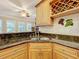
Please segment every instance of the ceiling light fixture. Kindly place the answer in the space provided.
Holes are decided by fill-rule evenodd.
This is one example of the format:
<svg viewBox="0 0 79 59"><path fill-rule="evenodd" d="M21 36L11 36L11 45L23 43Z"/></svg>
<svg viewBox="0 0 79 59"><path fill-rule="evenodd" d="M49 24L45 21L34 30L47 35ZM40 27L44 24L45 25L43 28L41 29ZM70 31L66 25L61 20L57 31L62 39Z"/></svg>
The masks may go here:
<svg viewBox="0 0 79 59"><path fill-rule="evenodd" d="M30 14L25 11L27 10L23 10L20 12L22 17L31 17L28 15Z"/></svg>

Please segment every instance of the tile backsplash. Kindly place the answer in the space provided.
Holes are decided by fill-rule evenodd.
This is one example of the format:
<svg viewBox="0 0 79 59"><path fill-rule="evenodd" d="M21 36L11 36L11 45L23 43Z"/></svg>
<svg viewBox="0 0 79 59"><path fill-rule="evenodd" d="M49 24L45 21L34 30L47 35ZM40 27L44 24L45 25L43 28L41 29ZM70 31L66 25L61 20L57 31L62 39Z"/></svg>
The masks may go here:
<svg viewBox="0 0 79 59"><path fill-rule="evenodd" d="M57 34L72 35L75 36L73 35L78 36L79 36L79 13L76 14L69 15L67 16L61 17L54 19L54 21L53 26L47 27L40 27L40 32L48 33ZM61 18L68 19L73 19L73 26L67 27L63 26L59 24L58 23Z"/></svg>

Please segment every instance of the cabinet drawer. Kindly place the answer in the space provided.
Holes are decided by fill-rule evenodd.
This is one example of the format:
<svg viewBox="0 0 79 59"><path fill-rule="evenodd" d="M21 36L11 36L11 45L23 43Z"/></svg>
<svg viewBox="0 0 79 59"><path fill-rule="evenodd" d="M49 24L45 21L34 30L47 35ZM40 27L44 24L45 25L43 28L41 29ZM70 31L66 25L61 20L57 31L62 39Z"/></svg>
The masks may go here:
<svg viewBox="0 0 79 59"><path fill-rule="evenodd" d="M77 56L77 50L72 48L67 47L62 45L56 44L54 44L54 50L57 50L64 53L69 54L67 55Z"/></svg>
<svg viewBox="0 0 79 59"><path fill-rule="evenodd" d="M46 49L50 49L52 46L52 44L50 43L29 43L31 49L40 49L41 48Z"/></svg>

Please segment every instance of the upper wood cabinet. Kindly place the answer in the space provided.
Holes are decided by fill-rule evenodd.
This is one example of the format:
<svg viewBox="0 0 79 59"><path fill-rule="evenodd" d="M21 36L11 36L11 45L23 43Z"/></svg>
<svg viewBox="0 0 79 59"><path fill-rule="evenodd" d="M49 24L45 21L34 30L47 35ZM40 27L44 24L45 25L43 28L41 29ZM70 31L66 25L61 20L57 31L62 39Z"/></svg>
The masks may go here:
<svg viewBox="0 0 79 59"><path fill-rule="evenodd" d="M52 22L50 18L50 0L45 0L43 1L39 4L36 6L36 22L37 26L50 25L52 25Z"/></svg>
<svg viewBox="0 0 79 59"><path fill-rule="evenodd" d="M51 17L55 18L64 16L72 14L77 13L79 12L79 0L53 0L50 2L51 8L51 14L52 16Z"/></svg>

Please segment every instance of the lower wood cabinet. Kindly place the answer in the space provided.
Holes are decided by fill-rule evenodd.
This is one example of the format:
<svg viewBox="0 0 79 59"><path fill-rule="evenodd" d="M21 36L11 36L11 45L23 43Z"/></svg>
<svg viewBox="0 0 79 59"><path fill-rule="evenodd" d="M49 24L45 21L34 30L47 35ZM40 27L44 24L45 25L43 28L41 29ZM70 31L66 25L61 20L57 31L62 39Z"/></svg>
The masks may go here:
<svg viewBox="0 0 79 59"><path fill-rule="evenodd" d="M18 45L10 48L5 49L0 51L0 59L27 59L27 44L20 44L22 45Z"/></svg>
<svg viewBox="0 0 79 59"><path fill-rule="evenodd" d="M69 55L59 52L55 51L53 54L53 59L79 59L74 57L73 56Z"/></svg>
<svg viewBox="0 0 79 59"><path fill-rule="evenodd" d="M14 56L12 59L27 59L25 56L24 52L23 54Z"/></svg>
<svg viewBox="0 0 79 59"><path fill-rule="evenodd" d="M54 44L53 51L53 59L79 59L78 52L78 50L68 47L58 44Z"/></svg>
<svg viewBox="0 0 79 59"><path fill-rule="evenodd" d="M67 59L66 55L62 54L63 53L56 52L54 51L53 55L53 59Z"/></svg>
<svg viewBox="0 0 79 59"><path fill-rule="evenodd" d="M27 59L26 49L22 49L24 50L21 50L15 53L17 54L13 55L13 59Z"/></svg>
<svg viewBox="0 0 79 59"><path fill-rule="evenodd" d="M29 59L52 59L52 44L50 43L30 43L29 46Z"/></svg>
<svg viewBox="0 0 79 59"><path fill-rule="evenodd" d="M38 50L40 51L30 51L29 54L29 59L52 59L52 55L51 51L42 51Z"/></svg>
<svg viewBox="0 0 79 59"><path fill-rule="evenodd" d="M43 57L42 59L52 59L52 51L50 51L46 50L48 51L43 51L43 55L42 53Z"/></svg>
<svg viewBox="0 0 79 59"><path fill-rule="evenodd" d="M58 44L54 43L43 43L45 42L41 43L37 42L39 43L34 42L36 43L28 43L22 44L8 48L1 50L0 51L0 59L79 59L79 50L77 49L75 49L68 47Z"/></svg>

